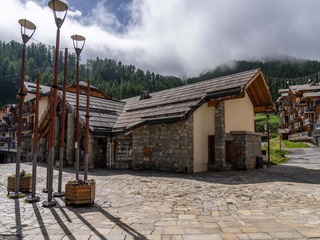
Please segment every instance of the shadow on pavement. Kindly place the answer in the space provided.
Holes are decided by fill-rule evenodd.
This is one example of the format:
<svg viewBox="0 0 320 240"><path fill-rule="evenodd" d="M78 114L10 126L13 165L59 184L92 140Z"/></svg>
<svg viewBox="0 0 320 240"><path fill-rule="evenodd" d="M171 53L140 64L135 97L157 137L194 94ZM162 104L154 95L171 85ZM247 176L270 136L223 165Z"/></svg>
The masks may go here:
<svg viewBox="0 0 320 240"><path fill-rule="evenodd" d="M35 215L39 225L39 227L41 231L42 235L45 240L49 240L50 239L48 235L48 233L46 229L44 224L43 219L40 212L38 207L36 203L32 203L32 206L34 210Z"/></svg>
<svg viewBox="0 0 320 240"><path fill-rule="evenodd" d="M86 208L68 206L68 210L72 211L77 217L79 219L96 234L99 238L100 239L107 240L107 238L105 237L98 231L96 229L92 224L82 216L81 215L79 209L84 209L85 211L92 212L99 212L109 220L115 224L125 232L136 240L147 240L147 238L137 231L131 227L120 220L120 218L114 216L106 211L98 205L94 204L92 207L85 209ZM58 207L61 209L61 206Z"/></svg>
<svg viewBox="0 0 320 240"><path fill-rule="evenodd" d="M69 239L72 240L76 240L76 239L69 230L67 226L64 224L62 220L59 216L54 208L49 208L56 221ZM57 203L57 204L61 212L64 212L64 215L66 215L64 211L61 206L60 206L58 202ZM69 218L68 216L67 220Z"/></svg>

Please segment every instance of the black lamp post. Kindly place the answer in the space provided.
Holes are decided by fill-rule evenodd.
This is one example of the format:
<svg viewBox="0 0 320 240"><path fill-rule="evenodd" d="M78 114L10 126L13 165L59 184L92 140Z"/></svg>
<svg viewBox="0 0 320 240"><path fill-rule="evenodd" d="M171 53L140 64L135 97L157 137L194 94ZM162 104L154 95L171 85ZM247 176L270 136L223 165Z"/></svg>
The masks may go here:
<svg viewBox="0 0 320 240"><path fill-rule="evenodd" d="M75 133L76 137L75 142L75 156L76 178L78 181L79 177L79 162L80 144L79 115L79 90L80 92L79 85L79 67L80 55L85 44L85 37L75 34L77 35L72 35L71 38L73 41L74 48L77 56L76 80L76 126Z"/></svg>
<svg viewBox="0 0 320 240"><path fill-rule="evenodd" d="M55 153L55 145L56 111L57 99L58 71L59 55L60 33L60 29L63 24L66 17L68 8L67 4L59 0L52 0L47 4L53 11L55 22L57 27L56 42L55 55L54 76L54 80L52 88L53 88L53 100L50 105L51 121L51 146L49 146L49 150L48 169L47 167L48 175L48 197L47 201L44 201L43 204L44 207L51 207L56 205L56 201L52 200L53 187L52 189L53 179L53 172Z"/></svg>
<svg viewBox="0 0 320 240"><path fill-rule="evenodd" d="M21 26L21 34L23 42L22 56L21 77L20 84L20 88L18 94L20 98L19 103L18 127L17 151L16 156L16 165L15 186L15 193L10 197L14 198L18 198L19 196L19 179L21 155L22 130L22 121L23 109L24 99L26 94L24 92L25 66L26 44L30 39L33 35L36 29L36 25L30 21L26 19L21 19L18 21Z"/></svg>

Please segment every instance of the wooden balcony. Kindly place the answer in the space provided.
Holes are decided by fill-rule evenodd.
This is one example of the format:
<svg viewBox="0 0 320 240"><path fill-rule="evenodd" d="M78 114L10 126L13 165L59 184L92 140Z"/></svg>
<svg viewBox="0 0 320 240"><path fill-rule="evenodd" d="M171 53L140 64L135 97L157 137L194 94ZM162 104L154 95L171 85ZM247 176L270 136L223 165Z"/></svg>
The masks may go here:
<svg viewBox="0 0 320 240"><path fill-rule="evenodd" d="M295 120L295 116L296 115L292 114L289 116L289 121L292 122Z"/></svg>
<svg viewBox="0 0 320 240"><path fill-rule="evenodd" d="M8 127L8 131L11 132L17 131L18 127L18 123L14 124Z"/></svg>
<svg viewBox="0 0 320 240"><path fill-rule="evenodd" d="M293 141L303 140L308 138L309 136L308 131L303 131L305 132L301 132L296 134L291 134L288 136L288 140Z"/></svg>
<svg viewBox="0 0 320 240"><path fill-rule="evenodd" d="M7 132L8 130L8 125L0 125L0 132Z"/></svg>
<svg viewBox="0 0 320 240"><path fill-rule="evenodd" d="M29 131L33 130L34 126L34 125L33 121L32 123L23 123L22 126L22 130L24 131L26 131L31 130Z"/></svg>
<svg viewBox="0 0 320 240"><path fill-rule="evenodd" d="M304 113L307 114L314 113L315 109L315 107L313 106L308 106L304 107Z"/></svg>
<svg viewBox="0 0 320 240"><path fill-rule="evenodd" d="M5 143L9 142L9 137L6 137L0 136L0 141L1 143Z"/></svg>
<svg viewBox="0 0 320 240"><path fill-rule="evenodd" d="M307 118L303 120L303 125L306 126L313 124L313 123L312 119L308 118Z"/></svg>
<svg viewBox="0 0 320 240"><path fill-rule="evenodd" d="M294 125L294 129L299 129L300 125L300 122L295 122Z"/></svg>

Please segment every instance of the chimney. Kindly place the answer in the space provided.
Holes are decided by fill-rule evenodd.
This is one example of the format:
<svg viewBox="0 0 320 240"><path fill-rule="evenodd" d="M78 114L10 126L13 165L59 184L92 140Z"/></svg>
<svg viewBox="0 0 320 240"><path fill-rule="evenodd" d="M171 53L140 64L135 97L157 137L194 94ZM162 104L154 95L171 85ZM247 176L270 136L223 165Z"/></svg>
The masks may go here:
<svg viewBox="0 0 320 240"><path fill-rule="evenodd" d="M144 89L141 94L140 99L141 100L143 100L151 98L150 93L149 95L149 90L145 89Z"/></svg>

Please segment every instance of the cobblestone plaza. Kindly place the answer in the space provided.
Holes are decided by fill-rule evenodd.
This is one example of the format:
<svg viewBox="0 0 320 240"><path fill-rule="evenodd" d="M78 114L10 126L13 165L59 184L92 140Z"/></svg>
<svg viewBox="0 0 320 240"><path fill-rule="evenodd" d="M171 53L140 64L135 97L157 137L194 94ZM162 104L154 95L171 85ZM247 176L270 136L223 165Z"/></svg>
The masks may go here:
<svg viewBox="0 0 320 240"><path fill-rule="evenodd" d="M89 171L89 178L93 178L97 181L95 204L89 207L78 207L66 206L63 198L55 198L57 206L49 208L44 208L41 203L47 199L47 195L40 190L45 187L46 175L46 165L39 165L37 169L37 192L41 199L38 203L25 203L23 199L16 200L7 198L7 176L15 172L15 164L1 164L0 169L0 198L1 202L0 221L0 239L108 239L112 240L145 239L158 240L247 239L320 239L320 151L298 153L288 156L292 159L286 164L248 171L214 172L191 174L177 174L161 172L108 170L102 169ZM75 177L74 168L65 168L63 174L63 182ZM20 168L31 173L31 164L23 163ZM58 172L55 168L54 175L54 189L57 190Z"/></svg>

